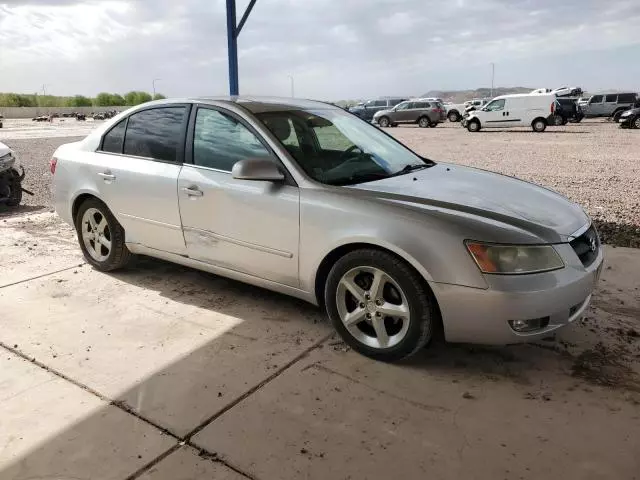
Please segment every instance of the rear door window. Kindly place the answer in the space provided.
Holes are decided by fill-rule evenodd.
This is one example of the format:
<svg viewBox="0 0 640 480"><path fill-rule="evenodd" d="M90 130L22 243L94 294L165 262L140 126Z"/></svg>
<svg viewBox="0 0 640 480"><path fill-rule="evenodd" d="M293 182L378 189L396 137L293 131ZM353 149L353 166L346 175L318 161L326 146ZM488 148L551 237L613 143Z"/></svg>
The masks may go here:
<svg viewBox="0 0 640 480"><path fill-rule="evenodd" d="M123 143L125 135L125 131L127 119L124 119L117 124L113 127L104 135L101 150L105 152L122 154L123 149Z"/></svg>
<svg viewBox="0 0 640 480"><path fill-rule="evenodd" d="M616 103L618 98L618 95L616 94L605 95L605 103Z"/></svg>
<svg viewBox="0 0 640 480"><path fill-rule="evenodd" d="M129 116L124 145L124 154L164 161L173 162L178 161L178 150L183 138L185 126L186 112L186 107L182 106L147 109Z"/></svg>

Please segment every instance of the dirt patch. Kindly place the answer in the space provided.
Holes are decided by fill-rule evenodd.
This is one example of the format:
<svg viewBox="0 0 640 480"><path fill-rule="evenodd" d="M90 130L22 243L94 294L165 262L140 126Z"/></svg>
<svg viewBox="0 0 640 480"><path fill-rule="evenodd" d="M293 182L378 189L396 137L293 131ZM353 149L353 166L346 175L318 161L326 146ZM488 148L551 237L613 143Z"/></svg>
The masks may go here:
<svg viewBox="0 0 640 480"><path fill-rule="evenodd" d="M640 392L640 378L628 364L630 362L628 349L622 346L609 347L599 342L592 348L585 350L576 357L571 368L572 372L572 376L580 378L592 384L614 388L622 388L636 392Z"/></svg>

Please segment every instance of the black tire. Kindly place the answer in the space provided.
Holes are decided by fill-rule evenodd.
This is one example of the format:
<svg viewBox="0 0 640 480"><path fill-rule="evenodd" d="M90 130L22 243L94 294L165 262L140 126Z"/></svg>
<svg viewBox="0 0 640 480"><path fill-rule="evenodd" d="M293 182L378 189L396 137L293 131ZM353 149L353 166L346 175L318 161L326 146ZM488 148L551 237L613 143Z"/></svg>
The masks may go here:
<svg viewBox="0 0 640 480"><path fill-rule="evenodd" d="M631 120L629 124L631 127L632 128L636 129L640 129L640 114L633 119Z"/></svg>
<svg viewBox="0 0 640 480"><path fill-rule="evenodd" d="M424 128L430 127L431 126L431 122L428 116L423 116L419 118L417 122L419 127Z"/></svg>
<svg viewBox="0 0 640 480"><path fill-rule="evenodd" d="M534 132L538 132L539 133L544 132L547 126L547 121L543 118L538 118L534 119L531 125Z"/></svg>
<svg viewBox="0 0 640 480"><path fill-rule="evenodd" d="M469 121L468 121L466 126L468 131L471 132L479 132L481 128L480 122L478 120L474 119Z"/></svg>
<svg viewBox="0 0 640 480"><path fill-rule="evenodd" d="M78 209L75 220L75 225L79 243L82 251L87 262L97 269L104 272L113 271L124 267L129 261L132 255L126 246L125 241L125 231L105 204L96 198L89 198L82 203ZM98 261L91 256L87 249L83 240L82 223L82 219L86 211L91 208L96 209L106 220L109 233L109 239L111 242L111 248L105 261Z"/></svg>
<svg viewBox="0 0 640 480"><path fill-rule="evenodd" d="M436 128L439 122L431 122L429 126L431 128Z"/></svg>
<svg viewBox="0 0 640 480"><path fill-rule="evenodd" d="M330 272L325 285L324 297L328 315L334 327L344 341L361 354L380 361L393 362L410 356L416 353L428 344L440 324L438 309L433 295L417 272L402 260L389 253L373 249L361 249L347 254L337 261ZM400 342L390 348L377 348L364 344L353 336L342 321L338 310L337 299L339 283L346 273L358 267L372 267L381 270L396 282L406 297L409 311L408 329Z"/></svg>
<svg viewBox="0 0 640 480"><path fill-rule="evenodd" d="M389 127L390 123L389 117L383 116L377 120L380 127L385 128Z"/></svg>
<svg viewBox="0 0 640 480"><path fill-rule="evenodd" d="M567 117L563 117L562 120L561 125L566 125L569 121Z"/></svg>
<svg viewBox="0 0 640 480"><path fill-rule="evenodd" d="M447 117L449 121L454 123L460 121L461 117L459 113L456 111L452 111L447 114Z"/></svg>
<svg viewBox="0 0 640 480"><path fill-rule="evenodd" d="M393 123L392 122L391 127L396 128L394 127L398 127L398 123Z"/></svg>
<svg viewBox="0 0 640 480"><path fill-rule="evenodd" d="M10 171L9 174L11 177L8 182L9 192L8 199L6 205L10 207L16 207L21 203L23 194L21 184L20 177L17 172Z"/></svg>

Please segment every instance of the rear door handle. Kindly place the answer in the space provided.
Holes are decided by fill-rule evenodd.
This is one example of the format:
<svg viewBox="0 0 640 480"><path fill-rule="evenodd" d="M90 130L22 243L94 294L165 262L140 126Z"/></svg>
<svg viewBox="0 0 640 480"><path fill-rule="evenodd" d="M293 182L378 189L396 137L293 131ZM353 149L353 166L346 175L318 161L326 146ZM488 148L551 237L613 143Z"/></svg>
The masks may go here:
<svg viewBox="0 0 640 480"><path fill-rule="evenodd" d="M189 187L183 187L181 190L187 195L191 197L202 197L204 193L196 186L193 186Z"/></svg>
<svg viewBox="0 0 640 480"><path fill-rule="evenodd" d="M107 171L108 172L99 173L97 174L101 177L106 181L112 181L116 179L115 175L114 175Z"/></svg>

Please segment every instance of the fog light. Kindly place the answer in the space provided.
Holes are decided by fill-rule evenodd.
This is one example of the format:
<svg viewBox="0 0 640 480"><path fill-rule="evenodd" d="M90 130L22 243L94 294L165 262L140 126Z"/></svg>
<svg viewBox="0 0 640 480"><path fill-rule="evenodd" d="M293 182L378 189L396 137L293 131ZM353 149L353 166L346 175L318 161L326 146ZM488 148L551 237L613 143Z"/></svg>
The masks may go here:
<svg viewBox="0 0 640 480"><path fill-rule="evenodd" d="M513 330L520 333L527 332L531 332L537 330L542 329L548 326L549 322L549 317L541 317L541 318L526 320L509 320L509 324Z"/></svg>

